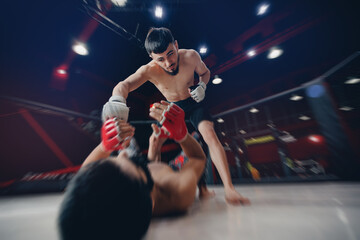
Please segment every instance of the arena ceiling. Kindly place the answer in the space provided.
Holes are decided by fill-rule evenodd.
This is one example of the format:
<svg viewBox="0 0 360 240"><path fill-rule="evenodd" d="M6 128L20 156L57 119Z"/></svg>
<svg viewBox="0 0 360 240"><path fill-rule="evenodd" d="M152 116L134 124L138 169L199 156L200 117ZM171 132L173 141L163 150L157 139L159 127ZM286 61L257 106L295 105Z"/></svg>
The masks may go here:
<svg viewBox="0 0 360 240"><path fill-rule="evenodd" d="M85 1L81 0L47 1L7 1L3 3L1 49L1 95L11 96L47 104L87 114L95 110L99 111L110 95L114 86L150 60L139 42L143 41L149 28L163 26L171 29L181 48L200 50L200 46L206 45L209 51L202 57L212 72L212 79L216 73L224 80L220 85L208 84L206 100L213 114L251 102L300 85L318 76L351 54L359 49L360 37L358 31L360 24L358 17L359 4L354 1L287 1L273 0L265 2L270 5L265 15L257 16L257 8L263 1L240 1L188 0L150 1L128 0L124 7L111 6L110 1ZM130 120L146 120L150 103L164 98L152 84L148 83L129 95L128 103L131 108ZM86 56L76 55L72 50L72 44L77 41L83 41L88 47L90 53ZM283 54L275 59L267 59L269 49L276 46L283 50ZM66 65L68 73L67 80L56 79L55 70ZM161 4L164 10L163 18L159 19L155 18L153 12L156 4ZM253 48L256 52L255 56L250 57L246 54ZM95 14L94 9L101 15Z"/></svg>

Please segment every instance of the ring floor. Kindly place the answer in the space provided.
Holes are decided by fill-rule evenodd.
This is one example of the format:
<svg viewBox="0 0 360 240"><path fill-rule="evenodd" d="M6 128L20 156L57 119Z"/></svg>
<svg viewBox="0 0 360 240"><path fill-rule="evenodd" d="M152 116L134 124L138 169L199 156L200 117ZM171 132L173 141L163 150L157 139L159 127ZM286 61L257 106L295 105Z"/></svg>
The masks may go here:
<svg viewBox="0 0 360 240"><path fill-rule="evenodd" d="M226 203L224 197L224 189L220 187L209 187L216 192L216 197L206 200L196 199L193 205L185 215L179 216L153 219L145 240L179 239L214 240L222 239L229 240L241 239L252 240L274 239L311 240L331 240L351 240L360 239L360 183L323 182L322 183L262 184L253 184L237 186L236 189L245 196L249 197L252 203L250 206L231 206ZM59 205L64 194L51 194L4 197L0 197L0 240L13 240L32 239L43 240L58 239L56 228L56 217Z"/></svg>

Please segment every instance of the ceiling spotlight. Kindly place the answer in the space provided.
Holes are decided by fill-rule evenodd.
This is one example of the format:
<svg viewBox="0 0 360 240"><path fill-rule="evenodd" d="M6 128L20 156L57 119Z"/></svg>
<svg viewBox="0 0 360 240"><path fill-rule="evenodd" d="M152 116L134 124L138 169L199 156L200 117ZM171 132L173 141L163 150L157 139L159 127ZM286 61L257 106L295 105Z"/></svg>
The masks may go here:
<svg viewBox="0 0 360 240"><path fill-rule="evenodd" d="M238 131L242 134L246 134L246 131L242 130L240 130Z"/></svg>
<svg viewBox="0 0 360 240"><path fill-rule="evenodd" d="M74 44L72 48L74 52L80 55L84 55L82 56L88 55L88 53L89 53L87 48L86 48L85 44L81 43L77 42L79 43Z"/></svg>
<svg viewBox="0 0 360 240"><path fill-rule="evenodd" d="M262 15L266 13L270 5L268 4L261 4L258 8L257 16L258 15Z"/></svg>
<svg viewBox="0 0 360 240"><path fill-rule="evenodd" d="M201 47L199 51L201 53L199 54L203 54L207 53L207 48L205 47Z"/></svg>
<svg viewBox="0 0 360 240"><path fill-rule="evenodd" d="M317 144L322 143L326 140L325 139L323 136L319 135L309 135L308 138L309 141L313 143L319 143Z"/></svg>
<svg viewBox="0 0 360 240"><path fill-rule="evenodd" d="M219 123L224 123L224 120L222 118L218 118L217 121Z"/></svg>
<svg viewBox="0 0 360 240"><path fill-rule="evenodd" d="M353 78L349 79L346 81L345 80L345 84L356 84L360 82L360 78Z"/></svg>
<svg viewBox="0 0 360 240"><path fill-rule="evenodd" d="M303 99L303 97L295 94L293 94L291 98L290 96L290 100L294 101L298 101Z"/></svg>
<svg viewBox="0 0 360 240"><path fill-rule="evenodd" d="M316 143L320 142L320 139L316 136L312 135L308 137L309 140L313 142L317 142Z"/></svg>
<svg viewBox="0 0 360 240"><path fill-rule="evenodd" d="M67 74L67 71L64 69L57 69L57 73L61 75L63 75Z"/></svg>
<svg viewBox="0 0 360 240"><path fill-rule="evenodd" d="M298 118L301 120L306 121L312 119L310 117L303 115L302 115Z"/></svg>
<svg viewBox="0 0 360 240"><path fill-rule="evenodd" d="M162 18L163 14L163 8L159 6L156 6L155 11L155 16L158 18Z"/></svg>
<svg viewBox="0 0 360 240"><path fill-rule="evenodd" d="M283 51L283 50L277 47L274 47L270 49L268 54L267 57L269 59L274 59L282 55Z"/></svg>
<svg viewBox="0 0 360 240"><path fill-rule="evenodd" d="M354 109L354 108L347 106L343 106L339 108L339 110L346 111L350 111Z"/></svg>
<svg viewBox="0 0 360 240"><path fill-rule="evenodd" d="M219 84L223 81L222 80L218 75L215 75L213 80L212 81L213 84Z"/></svg>
<svg viewBox="0 0 360 240"><path fill-rule="evenodd" d="M249 50L247 53L248 56L251 57L252 57L256 55L256 51L254 50Z"/></svg>
<svg viewBox="0 0 360 240"><path fill-rule="evenodd" d="M256 113L260 111L259 110L253 107L253 109L252 107L249 111L252 113Z"/></svg>
<svg viewBox="0 0 360 240"><path fill-rule="evenodd" d="M115 5L119 7L122 7L126 5L127 0L111 0L111 2Z"/></svg>
<svg viewBox="0 0 360 240"><path fill-rule="evenodd" d="M64 80L68 79L68 67L66 65L62 65L54 69L53 75L56 79L60 79Z"/></svg>

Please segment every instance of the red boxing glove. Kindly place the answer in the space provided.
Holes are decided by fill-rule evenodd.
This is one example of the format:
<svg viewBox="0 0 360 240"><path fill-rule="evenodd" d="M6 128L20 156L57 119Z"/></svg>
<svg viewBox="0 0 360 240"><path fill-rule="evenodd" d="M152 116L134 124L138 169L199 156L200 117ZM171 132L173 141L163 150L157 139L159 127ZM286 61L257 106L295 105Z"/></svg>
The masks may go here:
<svg viewBox="0 0 360 240"><path fill-rule="evenodd" d="M103 125L101 130L102 146L105 151L114 151L118 150L123 149L122 145L120 144L124 141L120 138L120 130L117 123L116 118L106 120Z"/></svg>
<svg viewBox="0 0 360 240"><path fill-rule="evenodd" d="M185 118L185 114L183 110L178 106L175 104L171 103L168 107L163 113L163 118L161 122L162 126L160 134L160 137L167 137L173 139L178 142L182 142L185 139L188 132L187 129L184 119Z"/></svg>
<svg viewBox="0 0 360 240"><path fill-rule="evenodd" d="M158 138L169 138L170 134L165 127L161 127L159 132L154 134L156 135L155 136Z"/></svg>

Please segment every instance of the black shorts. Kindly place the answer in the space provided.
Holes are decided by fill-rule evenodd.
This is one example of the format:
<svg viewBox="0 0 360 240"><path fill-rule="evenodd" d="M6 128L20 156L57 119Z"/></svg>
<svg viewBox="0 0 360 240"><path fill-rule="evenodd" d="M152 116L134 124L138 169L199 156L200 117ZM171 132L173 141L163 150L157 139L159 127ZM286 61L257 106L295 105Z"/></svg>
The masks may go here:
<svg viewBox="0 0 360 240"><path fill-rule="evenodd" d="M183 109L185 113L185 119L190 121L195 128L197 130L198 130L198 126L201 121L206 120L211 121L213 120L211 116L205 107L204 107L202 102L198 103L190 97L182 101L172 102L177 105Z"/></svg>

